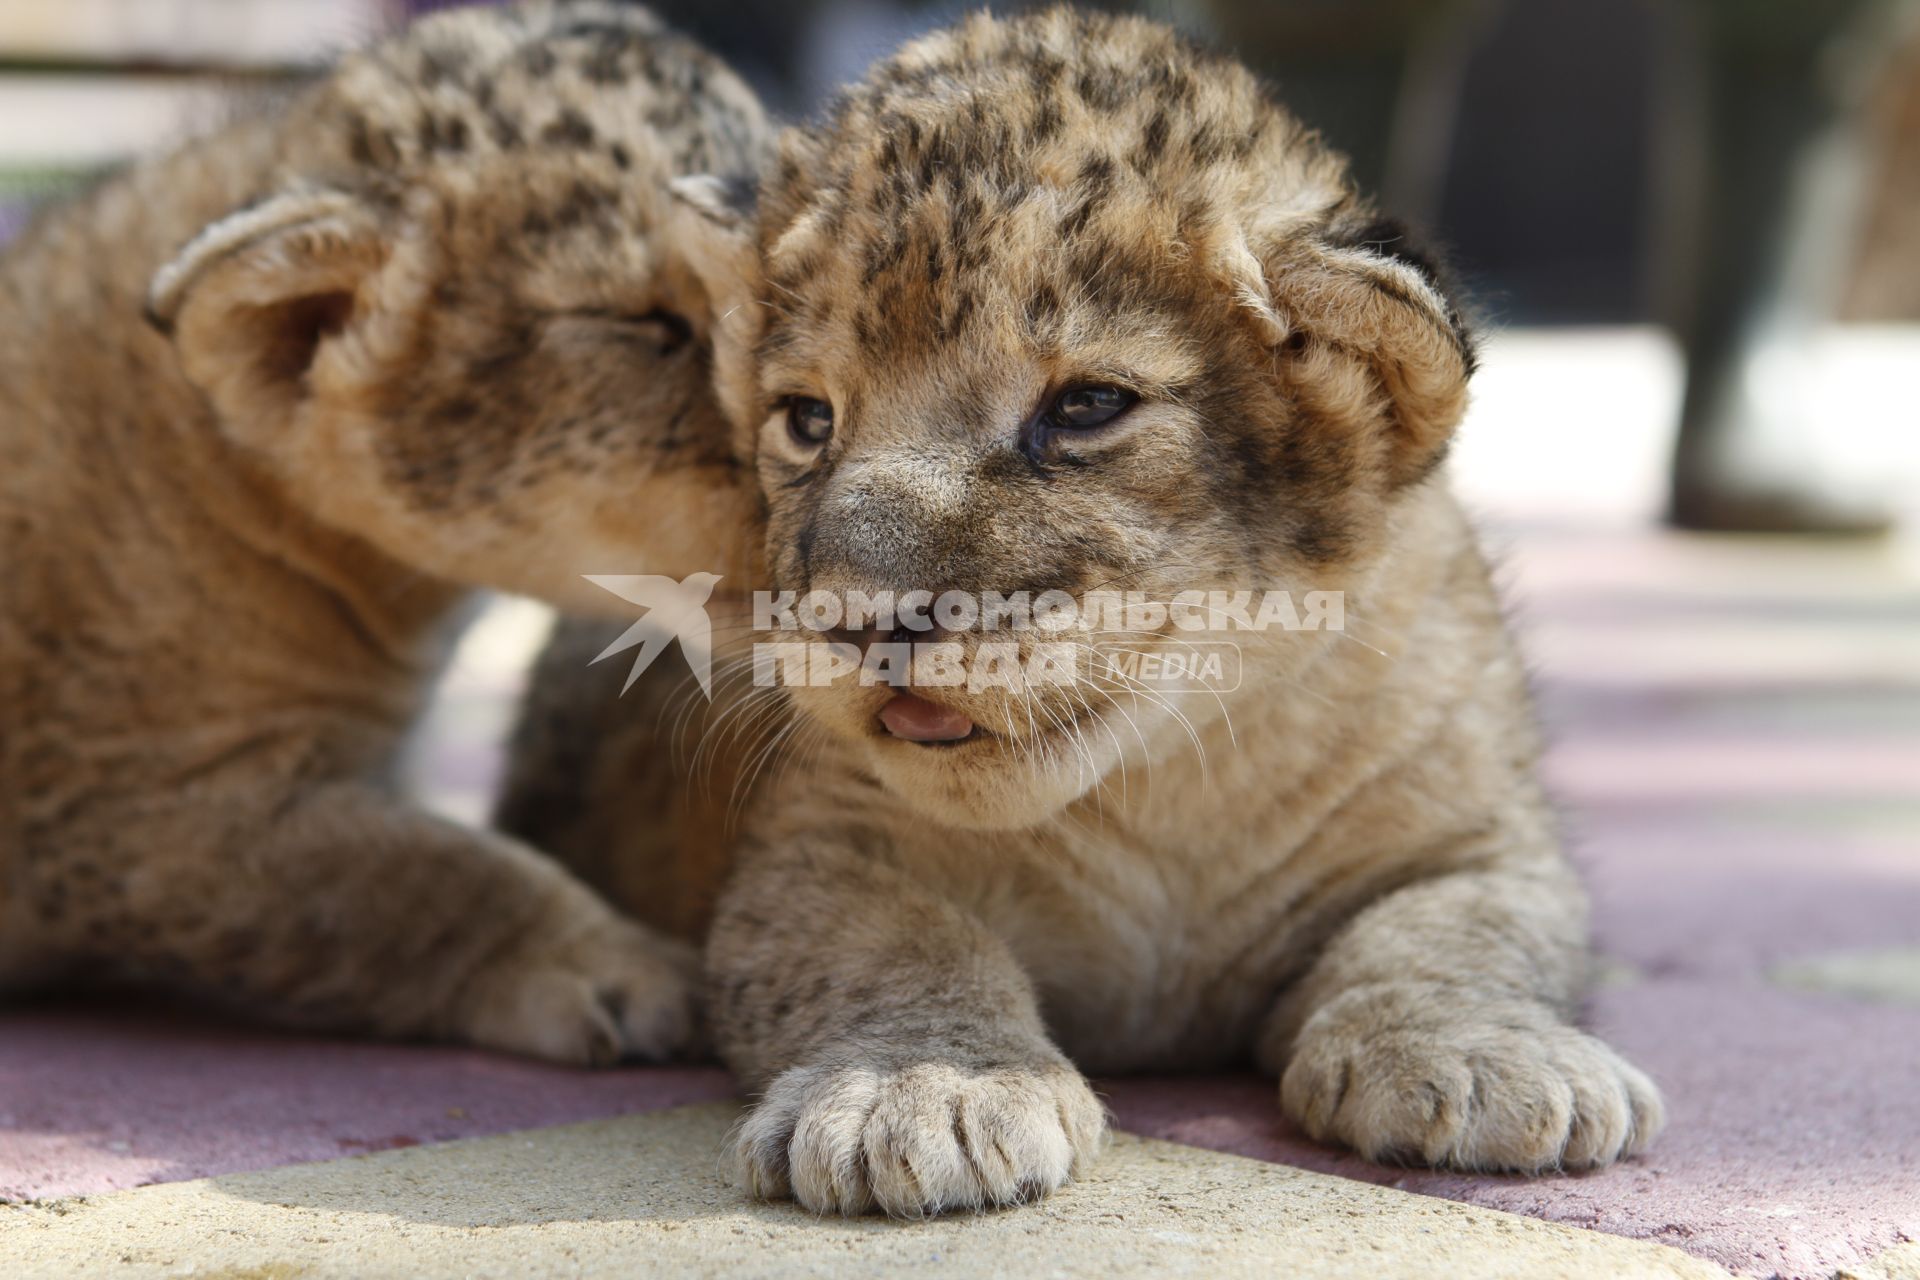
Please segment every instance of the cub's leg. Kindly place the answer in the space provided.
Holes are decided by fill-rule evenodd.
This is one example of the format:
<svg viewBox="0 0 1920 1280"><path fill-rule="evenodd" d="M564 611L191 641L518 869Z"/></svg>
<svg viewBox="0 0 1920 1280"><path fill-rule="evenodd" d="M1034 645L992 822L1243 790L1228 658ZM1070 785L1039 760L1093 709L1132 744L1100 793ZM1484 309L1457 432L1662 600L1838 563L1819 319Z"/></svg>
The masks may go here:
<svg viewBox="0 0 1920 1280"><path fill-rule="evenodd" d="M60 894L60 910L39 913L48 949L115 976L155 979L218 996L276 1022L401 1037L456 1040L576 1064L605 1064L623 1057L659 1058L686 1049L692 1030L693 952L626 921L547 858L512 840L458 827L362 785L338 784L313 789L278 812L236 821L234 808L205 803L118 816L109 826L40 860L31 884L45 900ZM84 882L60 873L85 865L91 873Z"/></svg>
<svg viewBox="0 0 1920 1280"><path fill-rule="evenodd" d="M1066 1182L1102 1145L1105 1113L1087 1084L1045 1034L1029 981L1002 944L976 920L877 861L822 842L778 850L755 849L720 901L709 947L710 1014L722 1054L759 1099L739 1133L737 1155L745 1185L763 1198L792 1197L813 1211L852 1214L878 1209L902 1217L1010 1204L1046 1194Z"/></svg>
<svg viewBox="0 0 1920 1280"><path fill-rule="evenodd" d="M1261 1065L1280 1074L1282 1109L1316 1139L1344 1142L1372 1160L1410 1160L1468 1170L1529 1172L1596 1167L1644 1149L1663 1125L1663 1103L1648 1078L1601 1041L1571 1025L1586 971L1584 896L1556 854L1441 875L1389 894L1362 911L1327 947L1303 981L1284 995L1262 1032Z"/></svg>

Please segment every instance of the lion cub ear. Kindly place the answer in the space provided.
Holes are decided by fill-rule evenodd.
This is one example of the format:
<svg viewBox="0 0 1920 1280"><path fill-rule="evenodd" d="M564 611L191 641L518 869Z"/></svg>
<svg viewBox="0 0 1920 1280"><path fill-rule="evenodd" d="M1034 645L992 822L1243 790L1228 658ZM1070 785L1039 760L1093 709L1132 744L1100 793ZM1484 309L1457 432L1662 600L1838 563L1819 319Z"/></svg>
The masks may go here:
<svg viewBox="0 0 1920 1280"><path fill-rule="evenodd" d="M202 389L229 424L240 428L290 413L308 391L307 378L324 344L364 321L364 288L386 260L388 247L379 216L365 201L338 191L286 193L235 213L206 228L154 277L148 294L147 319L173 340L189 379Z"/></svg>
<svg viewBox="0 0 1920 1280"><path fill-rule="evenodd" d="M1453 297L1448 273L1393 219L1349 215L1311 229L1298 227L1250 249L1249 260L1236 290L1243 305L1253 311L1305 406L1322 417L1348 421L1385 418L1390 434L1389 479L1397 485L1421 478L1441 460L1468 403L1468 383L1476 366L1474 343Z"/></svg>
<svg viewBox="0 0 1920 1280"><path fill-rule="evenodd" d="M756 231L757 184L751 177L702 174L677 178L668 185L673 207L667 231L668 247L689 266L706 295L712 317L715 387L721 406L734 427L736 454L747 458L759 424L759 399L752 356L762 333L761 309L756 296L761 277Z"/></svg>

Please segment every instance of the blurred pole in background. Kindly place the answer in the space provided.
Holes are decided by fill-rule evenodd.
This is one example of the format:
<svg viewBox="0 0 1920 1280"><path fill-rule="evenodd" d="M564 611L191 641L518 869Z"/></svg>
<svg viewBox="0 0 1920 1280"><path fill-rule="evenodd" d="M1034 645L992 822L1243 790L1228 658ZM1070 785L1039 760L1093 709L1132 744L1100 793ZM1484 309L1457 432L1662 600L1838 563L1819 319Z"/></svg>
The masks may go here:
<svg viewBox="0 0 1920 1280"><path fill-rule="evenodd" d="M1857 247L1866 164L1861 145L1861 88L1886 50L1896 6L1871 0L1684 0L1666 5L1681 56L1663 88L1669 197L1659 219L1671 238L1658 256L1673 271L1665 311L1684 347L1688 372L1672 478L1670 517L1682 527L1728 531L1861 533L1882 531L1891 517L1874 495L1825 487L1812 432L1811 351L1817 329L1833 317Z"/></svg>
<svg viewBox="0 0 1920 1280"><path fill-rule="evenodd" d="M1207 0L1203 6L1221 44L1274 79L1283 102L1349 157L1356 182L1387 211L1431 232L1443 227L1452 160L1456 155L1466 83L1476 55L1508 6L1505 0L1290 0L1286 3L1249 3L1244 0Z"/></svg>
<svg viewBox="0 0 1920 1280"><path fill-rule="evenodd" d="M1464 65L1464 48L1456 66L1446 66L1446 53L1458 46L1466 13L1485 7L1476 0L1292 0L1288 3L1249 4L1236 0L1210 0L1205 7L1225 47L1274 78L1282 98L1292 110L1346 152L1362 189L1388 194L1391 158L1409 156L1409 145L1394 145L1404 88L1416 63L1428 88L1419 105L1435 115L1423 122L1423 138L1409 143L1434 147L1424 158L1443 168L1453 129L1453 108L1458 96L1458 67ZM1423 190L1405 192L1428 207L1416 209L1388 200L1395 212L1429 221L1434 216L1433 192L1410 177L1405 184Z"/></svg>
<svg viewBox="0 0 1920 1280"><path fill-rule="evenodd" d="M1920 421L1913 397L1913 375L1920 367L1920 257L1920 0L1888 3L1883 21L1858 33L1850 61L1861 66L1851 141L1859 181L1848 212L1854 234L1846 281L1828 293L1838 295L1830 331L1847 334L1856 357L1827 380L1830 387L1853 402L1844 417L1850 424L1876 424L1875 433L1853 430L1856 469L1869 469L1874 485L1915 548L1920 548Z"/></svg>
<svg viewBox="0 0 1920 1280"><path fill-rule="evenodd" d="M1867 189L1858 221L1862 242L1841 300L1840 316L1846 322L1883 324L1920 320L1920 2L1911 1L1893 15L1889 56L1868 85L1862 123L1863 147L1873 159Z"/></svg>

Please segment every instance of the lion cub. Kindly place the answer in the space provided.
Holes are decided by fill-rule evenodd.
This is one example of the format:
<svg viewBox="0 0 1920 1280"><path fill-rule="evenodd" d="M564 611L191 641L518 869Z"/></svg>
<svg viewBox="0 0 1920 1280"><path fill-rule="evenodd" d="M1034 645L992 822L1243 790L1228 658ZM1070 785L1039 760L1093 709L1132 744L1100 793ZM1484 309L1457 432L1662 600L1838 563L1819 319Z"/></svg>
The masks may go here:
<svg viewBox="0 0 1920 1280"><path fill-rule="evenodd" d="M1354 193L1342 163L1232 62L1199 53L1153 23L1057 10L1013 21L974 17L879 64L818 131L791 133L762 188L757 219L757 449L773 587L799 594L1130 592L1164 603L1186 592L1339 591L1348 628L1236 630L1241 677L1207 689L1144 688L1095 665L1072 681L942 684L914 645L910 692L848 678L786 690L809 737L792 770L757 796L715 905L708 944L712 1022L721 1052L758 1096L737 1151L751 1188L823 1211L913 1214L1013 1203L1059 1186L1101 1145L1104 1111L1081 1073L1210 1068L1252 1059L1279 1078L1279 1105L1309 1133L1378 1157L1477 1170L1589 1169L1642 1149L1662 1125L1661 1100L1644 1075L1574 1023L1587 970L1586 905L1537 782L1527 691L1480 554L1439 467L1466 400L1473 348L1434 268ZM1192 647L1171 619L1099 635L1084 619L1049 638L1172 657ZM724 295L741 240L716 221L695 253ZM981 624L943 622L945 640L978 657L987 641ZM853 649L889 638L883 624L842 638Z"/></svg>
<svg viewBox="0 0 1920 1280"><path fill-rule="evenodd" d="M724 568L758 507L738 475L710 388L709 305L668 234L674 176L710 172L752 180L768 131L752 93L712 57L631 6L565 2L446 14L344 64L287 106L128 172L31 228L0 262L0 987L18 988L72 977L154 980L220 996L282 1022L461 1040L580 1064L676 1051L689 1034L688 950L635 928L530 846L437 821L396 794L387 772L472 586L524 592L585 609L622 608L580 574Z"/></svg>

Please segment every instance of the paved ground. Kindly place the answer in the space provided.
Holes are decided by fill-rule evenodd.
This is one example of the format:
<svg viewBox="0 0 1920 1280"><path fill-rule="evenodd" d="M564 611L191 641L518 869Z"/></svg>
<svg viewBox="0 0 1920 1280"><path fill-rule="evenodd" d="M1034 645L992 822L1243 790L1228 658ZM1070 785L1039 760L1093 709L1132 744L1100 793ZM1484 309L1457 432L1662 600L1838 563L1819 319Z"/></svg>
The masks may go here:
<svg viewBox="0 0 1920 1280"><path fill-rule="evenodd" d="M1263 1280L1276 1275L1375 1280L1380 1276L1710 1278L1726 1273L1678 1251L1162 1142L1120 1137L1088 1179L1042 1204L1011 1212L914 1224L817 1218L792 1206L752 1205L717 1175L713 1157L738 1111L718 1105L195 1182L178 1183L50 1207L0 1208L0 1255L10 1280L61 1280L110 1266L115 1277L498 1276L516 1277L645 1274L753 1276L1195 1276Z"/></svg>
<svg viewBox="0 0 1920 1280"><path fill-rule="evenodd" d="M1650 1157L1589 1178L1488 1179L1379 1168L1303 1141L1277 1118L1270 1084L1249 1077L1106 1082L1121 1128L1270 1164L1123 1143L1095 1183L1050 1206L935 1228L819 1224L785 1210L750 1210L713 1178L722 1122L717 1112L666 1110L731 1096L718 1070L567 1072L460 1051L338 1043L267 1034L150 1006L43 1007L0 1010L0 1197L60 1202L0 1212L0 1276L74 1274L127 1240L130 1275L198 1259L211 1275L291 1275L329 1255L345 1274L362 1262L503 1274L637 1258L815 1267L941 1263L957 1271L1107 1271L1123 1255L1147 1275L1188 1257L1270 1273L1331 1274L1489 1274L1496 1258L1517 1274L1681 1274L1679 1256L1749 1276L1919 1278L1920 1218L1920 556L1913 547L1677 538L1535 501L1508 530L1510 594L1539 670L1543 709L1555 741L1546 767L1593 885L1610 980L1594 1002L1593 1019L1666 1087L1672 1127ZM499 725L507 682L496 659L529 630L523 615L503 617L456 679L442 719L455 743L483 742ZM469 745L432 756L429 778L446 808L474 813L489 761ZM640 1112L656 1115L575 1130L525 1131ZM508 1132L514 1138L441 1148L429 1144Z"/></svg>

